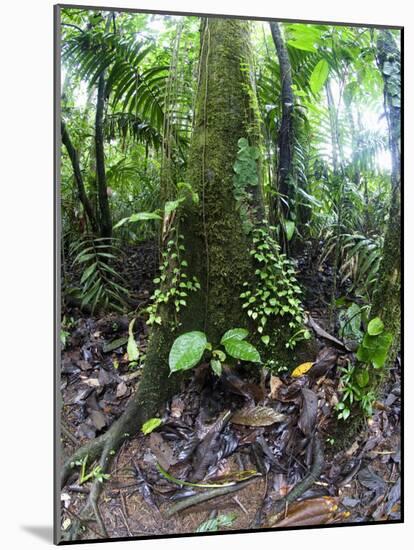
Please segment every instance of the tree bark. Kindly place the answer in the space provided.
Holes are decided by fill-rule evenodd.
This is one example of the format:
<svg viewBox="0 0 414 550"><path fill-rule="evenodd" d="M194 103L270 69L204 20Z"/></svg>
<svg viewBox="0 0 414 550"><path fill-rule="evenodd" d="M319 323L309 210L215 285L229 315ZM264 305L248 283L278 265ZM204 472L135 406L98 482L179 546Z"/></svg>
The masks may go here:
<svg viewBox="0 0 414 550"><path fill-rule="evenodd" d="M176 319L173 306L166 304L160 312L163 322L152 329L140 384L122 416L112 425L108 432L77 451L66 463L62 471L62 484L66 483L76 461L87 454L90 460L98 459L101 466L106 470L113 453L128 436L136 433L144 422L155 415L159 409L180 387L181 377L177 374L169 376L168 355L172 344L177 335L190 330L206 330L210 342L218 342L225 330L234 327L247 326L248 320L239 297L244 283L252 276L253 270L248 238L241 226L240 214L233 193L233 165L236 159L238 138L249 137L252 142L257 138L259 127L254 105L250 70L250 55L249 22L229 19L208 19L203 24L201 56L195 118L195 127L191 143L188 180L199 194L200 205L187 205L175 218L184 237L189 274L198 276L202 289L188 297L188 304ZM260 190L255 195L257 203L252 207L255 215L262 205L257 200Z"/></svg>
<svg viewBox="0 0 414 550"><path fill-rule="evenodd" d="M69 156L72 166L79 197L91 226L92 231L97 234L98 230L98 225L93 208L87 195L80 167L78 154L72 143L65 124L62 119L61 124L61 130L62 142L65 146Z"/></svg>
<svg viewBox="0 0 414 550"><path fill-rule="evenodd" d="M103 125L103 119L105 103L105 92L106 86L105 75L104 71L99 77L97 91L97 100L95 122L95 141L96 163L96 169L99 211L100 211L99 219L100 231L101 237L112 237L112 222L108 196L105 166L104 144Z"/></svg>
<svg viewBox="0 0 414 550"><path fill-rule="evenodd" d="M239 297L244 281L250 280L253 271L251 258L249 254L249 238L242 228L243 217L233 193L234 164L236 160L238 147L237 143L240 138L248 138L250 145L259 143L260 137L259 119L251 67L250 27L248 22L232 20L208 19L203 22L198 92L196 100L195 123L188 163L189 167L188 179L200 198L200 204L185 212L181 223L189 258L189 264L202 286L202 291L192 298L188 309L194 326L206 331L212 342L217 342L226 329L247 324L247 317L242 309ZM251 197L249 205L251 219L259 224L264 214L260 183L246 190Z"/></svg>
<svg viewBox="0 0 414 550"><path fill-rule="evenodd" d="M289 180L292 170L292 159L294 123L293 118L294 100L292 74L291 64L289 58L278 23L270 23L272 36L276 49L279 62L282 93L281 97L282 107L282 117L278 137L278 147L277 188L278 191L288 202L290 197ZM288 215L289 207L284 201L281 201L282 209L285 219Z"/></svg>
<svg viewBox="0 0 414 550"><path fill-rule="evenodd" d="M384 81L384 98L385 108L389 129L389 142L392 162L391 181L392 188L388 222L384 242L383 254L379 272L379 277L372 308L373 315L381 318L384 323L386 330L392 333L393 340L388 357L388 366L392 365L400 348L401 320L401 195L400 183L401 175L400 135L401 115L400 102L401 98L400 77L400 52L391 32L387 30L379 31L377 44L378 52L377 62Z"/></svg>

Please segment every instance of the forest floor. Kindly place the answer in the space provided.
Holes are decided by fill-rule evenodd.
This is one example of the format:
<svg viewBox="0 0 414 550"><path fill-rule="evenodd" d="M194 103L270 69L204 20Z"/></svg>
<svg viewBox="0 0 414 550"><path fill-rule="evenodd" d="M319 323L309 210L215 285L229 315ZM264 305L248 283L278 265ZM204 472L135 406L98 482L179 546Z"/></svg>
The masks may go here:
<svg viewBox="0 0 414 550"><path fill-rule="evenodd" d="M287 375L258 377L252 369L245 368L236 373L227 370L219 380L203 365L196 369L189 383L168 403L162 418L163 424L149 435L140 433L123 444L112 465L109 479L105 480L99 506L109 538L192 533L201 530L247 530L251 528L399 520L401 488L400 473L400 413L401 409L400 362L396 361L380 400L375 403L373 416L344 441L341 434L347 423L342 421L339 430L335 411L339 390L339 371L336 365L346 362L346 354L340 353L316 331L319 350L317 357L309 357L309 361L331 361L335 364L320 378L304 376L295 379ZM61 385L62 403L62 448L64 456L69 456L77 447L104 432L121 414L139 382L141 368L130 369L127 358L128 317L116 315L88 316L74 308L65 311L67 337L62 357ZM119 267L128 283L137 306L145 305L150 296L157 265L157 252L149 243L130 250L128 262ZM313 259L307 255L298 265L300 282L306 287L305 306L319 326L328 330L327 315L331 275L328 265L310 270ZM247 478L257 472L243 489L189 507L170 516L171 507L206 489L179 485L163 474L162 470L181 480L203 479L204 483L241 482L234 475L242 470ZM275 502L284 496L312 469L314 440L316 432L323 445L325 458L319 479L300 497L300 501L288 506L276 523L272 515ZM88 483L79 485L78 474L74 474L62 492L62 530L67 530L79 514L89 493ZM145 353L149 329L139 316L133 328L140 351ZM101 535L96 524L87 524L82 535L82 539L96 539ZM235 412L229 422L221 422L227 409Z"/></svg>

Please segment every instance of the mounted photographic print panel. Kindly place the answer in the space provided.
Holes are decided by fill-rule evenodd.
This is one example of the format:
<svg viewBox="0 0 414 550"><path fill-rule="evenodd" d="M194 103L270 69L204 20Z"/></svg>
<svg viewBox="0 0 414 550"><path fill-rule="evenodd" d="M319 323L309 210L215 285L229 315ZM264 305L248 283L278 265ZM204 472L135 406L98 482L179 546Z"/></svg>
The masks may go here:
<svg viewBox="0 0 414 550"><path fill-rule="evenodd" d="M55 543L70 543L402 522L401 417L402 413L401 280L401 187L402 29L335 22L325 23L60 5L55 8L56 108L56 271Z"/></svg>

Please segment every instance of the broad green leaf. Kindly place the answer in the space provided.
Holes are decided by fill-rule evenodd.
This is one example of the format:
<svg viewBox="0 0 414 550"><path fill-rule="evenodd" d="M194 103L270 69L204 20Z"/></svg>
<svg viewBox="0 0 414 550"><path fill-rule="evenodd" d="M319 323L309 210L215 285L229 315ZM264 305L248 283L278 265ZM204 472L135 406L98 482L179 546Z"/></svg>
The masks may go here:
<svg viewBox="0 0 414 550"><path fill-rule="evenodd" d="M329 72L329 64L325 59L321 59L316 65L311 75L309 83L312 91L315 95L321 90L328 76Z"/></svg>
<svg viewBox="0 0 414 550"><path fill-rule="evenodd" d="M167 201L165 204L164 211L166 216L172 212L177 209L180 204L186 199L183 198L178 199L173 201Z"/></svg>
<svg viewBox="0 0 414 550"><path fill-rule="evenodd" d="M384 329L384 325L380 318L376 317L369 322L367 329L368 334L372 336L374 336L378 335L382 333Z"/></svg>
<svg viewBox="0 0 414 550"><path fill-rule="evenodd" d="M231 329L226 332L222 337L221 340L221 344L224 344L226 340L231 339L236 339L241 340L245 339L248 335L248 331L246 329L242 328L234 328L236 329Z"/></svg>
<svg viewBox="0 0 414 550"><path fill-rule="evenodd" d="M369 382L369 373L367 369L359 369L356 373L356 380L359 386L359 387L364 388Z"/></svg>
<svg viewBox="0 0 414 550"><path fill-rule="evenodd" d="M315 52L317 51L313 44L309 41L305 40L288 40L288 45L298 49L311 52Z"/></svg>
<svg viewBox="0 0 414 550"><path fill-rule="evenodd" d="M193 332L184 333L175 340L171 348L169 356L169 361L170 373L189 369L195 366L201 359L207 344L207 339L205 334L200 331L191 331Z"/></svg>
<svg viewBox="0 0 414 550"><path fill-rule="evenodd" d="M350 410L348 408L344 408L343 413L342 411L342 416L343 420L345 420L349 417L350 413Z"/></svg>
<svg viewBox="0 0 414 550"><path fill-rule="evenodd" d="M224 362L226 358L226 354L221 350L213 350L212 354L218 358L221 362Z"/></svg>
<svg viewBox="0 0 414 550"><path fill-rule="evenodd" d="M211 367L213 371L217 376L221 376L222 372L222 365L220 361L221 360L213 359L210 362Z"/></svg>
<svg viewBox="0 0 414 550"><path fill-rule="evenodd" d="M150 433L162 424L162 420L159 418L151 418L142 425L141 431L146 435Z"/></svg>
<svg viewBox="0 0 414 550"><path fill-rule="evenodd" d="M388 351L392 341L392 335L389 333L384 333L374 336L367 334L365 334L362 342L357 351L356 355L358 360L365 363L372 363L374 367L378 369L384 366L387 356Z"/></svg>
<svg viewBox="0 0 414 550"><path fill-rule="evenodd" d="M139 352L135 339L133 332L133 328L135 321L135 317L129 324L129 330L128 328L129 335L127 347L128 360L131 362L132 361L137 361L139 357Z"/></svg>
<svg viewBox="0 0 414 550"><path fill-rule="evenodd" d="M132 214L131 216L121 219L114 227L114 229L121 227L124 224L128 222L129 223L137 222L139 221L158 220L163 219L155 212L140 212L138 213Z"/></svg>
<svg viewBox="0 0 414 550"><path fill-rule="evenodd" d="M225 515L220 515L215 518L209 519L200 524L197 528L195 532L204 532L217 531L221 527L230 527L234 521L238 517L234 514L230 513Z"/></svg>
<svg viewBox="0 0 414 550"><path fill-rule="evenodd" d="M120 227L126 223L127 222L129 222L130 217L124 217L126 218L122 218L116 225L115 224L113 228L115 229Z"/></svg>
<svg viewBox="0 0 414 550"><path fill-rule="evenodd" d="M270 336L266 335L262 335L264 336L261 336L261 341L267 346L269 344L270 340Z"/></svg>
<svg viewBox="0 0 414 550"><path fill-rule="evenodd" d="M239 359L244 361L257 362L261 362L260 354L254 346L244 340L239 339L235 338L229 338L223 342L225 349L228 354L234 358Z"/></svg>
<svg viewBox="0 0 414 550"><path fill-rule="evenodd" d="M90 277L97 267L97 263L96 262L92 264L83 272L80 283L82 284Z"/></svg>
<svg viewBox="0 0 414 550"><path fill-rule="evenodd" d="M155 212L140 212L130 216L129 221L132 222L142 221L153 220L158 220L162 219L160 215Z"/></svg>
<svg viewBox="0 0 414 550"><path fill-rule="evenodd" d="M377 337L379 341L378 346L372 356L372 363L375 369L379 369L383 367L386 361L389 348L391 344L392 340L392 335L389 333L383 333Z"/></svg>
<svg viewBox="0 0 414 550"><path fill-rule="evenodd" d="M284 224L285 226L285 230L288 241L290 241L292 238L294 233L295 227L295 222L294 222L290 220L285 220Z"/></svg>

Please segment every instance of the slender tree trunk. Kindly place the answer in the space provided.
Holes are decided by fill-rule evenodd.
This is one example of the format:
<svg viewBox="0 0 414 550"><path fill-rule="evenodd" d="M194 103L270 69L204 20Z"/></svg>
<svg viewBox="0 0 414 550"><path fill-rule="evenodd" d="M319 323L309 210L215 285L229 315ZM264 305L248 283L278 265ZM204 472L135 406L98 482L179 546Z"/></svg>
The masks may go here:
<svg viewBox="0 0 414 550"><path fill-rule="evenodd" d="M112 237L112 222L107 188L105 164L104 145L103 121L105 102L105 91L106 85L104 71L100 76L98 81L96 113L95 120L95 142L96 164L96 173L98 196L100 233L102 237Z"/></svg>
<svg viewBox="0 0 414 550"><path fill-rule="evenodd" d="M401 320L401 198L400 179L401 175L400 134L401 115L400 106L401 95L400 72L400 52L390 31L385 30L379 32L377 45L378 51L378 65L384 79L384 100L389 129L389 141L392 161L391 184L392 188L388 224L385 236L382 260L379 271L379 277L372 308L373 315L378 315L384 323L386 330L392 333L393 339L388 358L388 364L392 365L400 348Z"/></svg>
<svg viewBox="0 0 414 550"><path fill-rule="evenodd" d="M69 156L72 166L75 180L78 192L79 199L84 209L91 226L91 228L94 233L98 233L98 226L94 211L86 192L82 175L79 164L79 159L78 154L72 143L65 124L62 119L61 126L62 142L65 146Z"/></svg>
<svg viewBox="0 0 414 550"><path fill-rule="evenodd" d="M278 23L270 23L272 36L276 49L279 62L282 93L281 97L282 107L282 117L278 137L278 149L277 188L278 192L285 199L281 201L281 209L285 218L287 217L290 206L283 201L289 201L290 195L289 179L292 172L293 142L294 122L293 118L294 100L291 64L289 58Z"/></svg>

